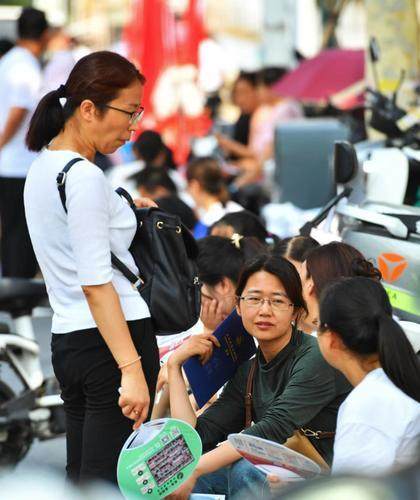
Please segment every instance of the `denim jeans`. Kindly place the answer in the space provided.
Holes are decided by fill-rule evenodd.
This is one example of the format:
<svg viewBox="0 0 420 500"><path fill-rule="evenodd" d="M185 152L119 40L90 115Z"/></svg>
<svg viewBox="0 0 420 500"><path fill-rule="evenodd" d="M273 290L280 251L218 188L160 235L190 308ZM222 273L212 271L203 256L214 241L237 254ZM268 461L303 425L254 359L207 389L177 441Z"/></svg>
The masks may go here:
<svg viewBox="0 0 420 500"><path fill-rule="evenodd" d="M261 499L270 497L270 493L267 481L265 480L266 475L260 471L244 459L241 459L230 466L224 467L212 473L201 476L197 481L193 493L226 495L227 500L236 500Z"/></svg>

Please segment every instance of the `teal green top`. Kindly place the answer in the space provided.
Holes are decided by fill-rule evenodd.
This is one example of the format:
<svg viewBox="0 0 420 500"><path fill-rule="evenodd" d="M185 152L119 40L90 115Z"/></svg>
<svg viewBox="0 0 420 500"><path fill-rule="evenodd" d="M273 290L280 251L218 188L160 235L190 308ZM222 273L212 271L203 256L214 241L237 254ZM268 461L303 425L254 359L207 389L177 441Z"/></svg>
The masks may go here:
<svg viewBox="0 0 420 500"><path fill-rule="evenodd" d="M289 343L270 362L266 362L260 349L257 353L257 361L252 394L252 415L254 424L243 432L283 444L297 429L302 427L317 431L335 431L338 408L352 388L342 375L326 363L320 352L317 338L294 329ZM248 375L252 360L241 365L233 378L226 385L218 400L197 419L196 429L202 440L204 449L208 450L226 439L228 434L241 432L245 425L245 395ZM310 439L328 464L332 462L333 437L320 440Z"/></svg>

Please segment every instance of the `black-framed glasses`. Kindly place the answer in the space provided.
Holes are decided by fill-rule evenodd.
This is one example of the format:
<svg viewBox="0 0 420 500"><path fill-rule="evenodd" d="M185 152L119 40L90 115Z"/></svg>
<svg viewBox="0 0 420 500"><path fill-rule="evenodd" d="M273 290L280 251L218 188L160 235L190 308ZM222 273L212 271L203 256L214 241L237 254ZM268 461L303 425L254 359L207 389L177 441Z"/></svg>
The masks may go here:
<svg viewBox="0 0 420 500"><path fill-rule="evenodd" d="M237 297L244 302L246 306L253 308L261 308L266 301L269 304L273 310L280 311L284 311L288 310L294 305L288 302L281 298L270 298L251 296L241 296Z"/></svg>
<svg viewBox="0 0 420 500"><path fill-rule="evenodd" d="M144 107L140 106L136 111L132 112L106 104L104 106L109 109L115 110L123 113L129 116L130 116L129 124L134 126L138 124L142 117L144 113Z"/></svg>

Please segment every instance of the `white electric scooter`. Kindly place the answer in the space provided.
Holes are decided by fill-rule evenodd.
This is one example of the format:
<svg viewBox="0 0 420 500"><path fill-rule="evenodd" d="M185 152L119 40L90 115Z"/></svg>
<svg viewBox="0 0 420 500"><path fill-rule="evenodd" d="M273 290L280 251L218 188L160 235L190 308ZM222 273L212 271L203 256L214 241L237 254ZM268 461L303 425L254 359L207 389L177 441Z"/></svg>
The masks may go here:
<svg viewBox="0 0 420 500"><path fill-rule="evenodd" d="M0 311L8 315L6 323L0 323L0 466L11 466L20 461L28 451L34 438L42 440L56 437L64 432L64 412L57 382L54 378L45 379L41 367L39 346L35 339L31 316L34 308L47 302L47 295L44 283L40 280L29 280L17 278L9 279L0 279Z"/></svg>

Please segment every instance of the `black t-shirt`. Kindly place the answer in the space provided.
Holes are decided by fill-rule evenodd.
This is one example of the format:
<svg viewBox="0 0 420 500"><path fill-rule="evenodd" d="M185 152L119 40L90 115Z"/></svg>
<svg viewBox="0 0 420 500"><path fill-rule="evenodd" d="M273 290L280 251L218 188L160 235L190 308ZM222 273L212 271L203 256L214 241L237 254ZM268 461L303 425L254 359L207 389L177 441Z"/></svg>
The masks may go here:
<svg viewBox="0 0 420 500"><path fill-rule="evenodd" d="M250 126L251 114L241 114L234 126L232 138L236 141L244 145L247 145L249 141ZM229 159L234 160L238 158L236 155L232 154L229 157Z"/></svg>
<svg viewBox="0 0 420 500"><path fill-rule="evenodd" d="M241 143L242 144L247 145L249 141L250 126L251 114L241 114L234 126L233 139Z"/></svg>

